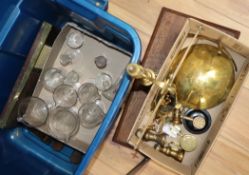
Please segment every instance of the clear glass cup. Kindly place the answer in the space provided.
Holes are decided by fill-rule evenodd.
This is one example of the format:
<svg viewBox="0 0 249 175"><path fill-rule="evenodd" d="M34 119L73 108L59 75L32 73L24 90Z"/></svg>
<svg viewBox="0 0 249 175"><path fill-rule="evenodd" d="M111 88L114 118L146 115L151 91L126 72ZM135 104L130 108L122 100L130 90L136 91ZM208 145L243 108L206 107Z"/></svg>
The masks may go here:
<svg viewBox="0 0 249 175"><path fill-rule="evenodd" d="M64 80L64 83L69 85L73 85L72 86L76 84L79 80L80 76L79 75L76 71L73 70L68 73L67 74Z"/></svg>
<svg viewBox="0 0 249 175"><path fill-rule="evenodd" d="M102 69L104 69L107 65L107 58L104 56L103 55L95 57L94 61L97 68Z"/></svg>
<svg viewBox="0 0 249 175"><path fill-rule="evenodd" d="M36 127L40 126L46 123L47 118L49 113L49 110L45 101L40 98L36 97L29 97L22 100L21 101L18 107L18 116L17 120L29 126Z"/></svg>
<svg viewBox="0 0 249 175"><path fill-rule="evenodd" d="M63 84L65 76L64 78L64 74L63 76L62 71L56 68L51 68L47 70L46 70L43 77L43 82L44 88L51 92L54 91L55 88L62 84Z"/></svg>
<svg viewBox="0 0 249 175"><path fill-rule="evenodd" d="M83 34L77 31L73 31L75 32L70 33L67 40L67 45L71 48L75 49L79 48L83 45L84 41L84 37Z"/></svg>
<svg viewBox="0 0 249 175"><path fill-rule="evenodd" d="M55 102L55 106L58 106L68 108L74 106L77 102L77 94L74 88L70 85L68 85L64 84L59 86L54 90L53 94L53 98Z"/></svg>
<svg viewBox="0 0 249 175"><path fill-rule="evenodd" d="M82 84L79 88L78 93L79 99L81 103L82 104L94 102L101 99L101 97L96 86L92 83L86 83Z"/></svg>
<svg viewBox="0 0 249 175"><path fill-rule="evenodd" d="M71 50L64 53L60 55L60 63L62 66L66 66L73 63L73 61L80 53L80 49L76 49L78 50Z"/></svg>
<svg viewBox="0 0 249 175"><path fill-rule="evenodd" d="M79 110L79 114L80 122L81 126L86 128L89 129L93 128L100 124L102 121L105 115L105 114L101 107L95 102L91 103L87 103L81 106L81 108Z"/></svg>
<svg viewBox="0 0 249 175"><path fill-rule="evenodd" d="M49 128L53 136L58 139L67 142L69 141L71 137L77 133L79 129L79 118L73 113L67 109L65 108L61 108L59 107L52 111L48 121Z"/></svg>
<svg viewBox="0 0 249 175"><path fill-rule="evenodd" d="M66 66L70 64L72 64L73 56L74 55L68 54L62 54L60 57L60 63L62 66Z"/></svg>
<svg viewBox="0 0 249 175"><path fill-rule="evenodd" d="M95 80L95 82L96 86L99 90L104 91L110 88L112 85L113 84L111 75L110 75L106 73L101 73L99 74L98 74Z"/></svg>
<svg viewBox="0 0 249 175"><path fill-rule="evenodd" d="M107 99L110 101L111 101L113 100L120 85L121 80L123 76L123 73L115 82L110 88L102 92L102 95Z"/></svg>

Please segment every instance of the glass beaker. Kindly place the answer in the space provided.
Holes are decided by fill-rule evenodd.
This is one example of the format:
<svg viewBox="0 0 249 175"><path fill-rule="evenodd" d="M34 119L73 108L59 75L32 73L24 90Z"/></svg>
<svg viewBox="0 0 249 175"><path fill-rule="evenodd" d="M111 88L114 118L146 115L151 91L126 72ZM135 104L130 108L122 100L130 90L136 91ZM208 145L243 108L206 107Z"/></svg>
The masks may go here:
<svg viewBox="0 0 249 175"><path fill-rule="evenodd" d="M68 36L67 44L70 48L75 49L76 49L82 46L84 42L84 38L83 34L77 31L70 33Z"/></svg>
<svg viewBox="0 0 249 175"><path fill-rule="evenodd" d="M53 114L49 116L49 127L52 135L56 138L64 141L67 142L69 141L71 137L77 133L79 129L79 118L75 114L68 110L69 109L58 107L60 108L57 108L50 113Z"/></svg>
<svg viewBox="0 0 249 175"><path fill-rule="evenodd" d="M92 83L85 83L81 85L78 91L79 101L80 99L81 104L89 103L94 102L101 99L101 95L100 97L97 87Z"/></svg>
<svg viewBox="0 0 249 175"><path fill-rule="evenodd" d="M121 76L113 83L115 84L112 84L110 88L102 92L102 95L107 99L110 101L111 101L113 100L120 85L122 77L123 77L123 74L121 74Z"/></svg>
<svg viewBox="0 0 249 175"><path fill-rule="evenodd" d="M70 85L74 86L79 80L80 76L79 75L76 71L73 70L68 73L67 74L64 80L64 83Z"/></svg>
<svg viewBox="0 0 249 175"><path fill-rule="evenodd" d="M95 80L95 82L96 86L99 90L104 91L110 88L111 87L113 82L112 83L112 79L111 75L110 75L106 73L101 73L99 74L98 74Z"/></svg>
<svg viewBox="0 0 249 175"><path fill-rule="evenodd" d="M55 88L62 84L63 84L65 76L64 78L64 76L61 71L62 70L60 70L56 68L51 68L47 70L46 70L43 77L43 84L46 90L53 92Z"/></svg>
<svg viewBox="0 0 249 175"><path fill-rule="evenodd" d="M105 114L100 106L95 102L91 103L87 103L81 106L81 108L79 110L79 115L81 127L82 126L86 128L90 129L95 127L101 123L103 119Z"/></svg>
<svg viewBox="0 0 249 175"><path fill-rule="evenodd" d="M21 101L18 107L18 116L17 120L29 126L35 127L43 125L46 122L49 112L46 102L40 98L36 97L29 97L22 100Z"/></svg>
<svg viewBox="0 0 249 175"><path fill-rule="evenodd" d="M60 63L62 66L66 66L73 63L73 60L77 58L77 57L80 53L80 49L76 49L78 50L71 50L64 53L60 55Z"/></svg>
<svg viewBox="0 0 249 175"><path fill-rule="evenodd" d="M55 106L58 106L68 108L74 106L77 102L77 94L74 88L70 85L62 84L55 89L53 93L53 98L55 102Z"/></svg>

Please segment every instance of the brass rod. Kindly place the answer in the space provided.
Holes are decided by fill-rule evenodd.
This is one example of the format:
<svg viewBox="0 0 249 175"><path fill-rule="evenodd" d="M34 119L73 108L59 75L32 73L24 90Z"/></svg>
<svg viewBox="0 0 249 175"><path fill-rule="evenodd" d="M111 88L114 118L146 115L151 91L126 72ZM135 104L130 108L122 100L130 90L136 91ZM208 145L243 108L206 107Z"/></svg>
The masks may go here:
<svg viewBox="0 0 249 175"><path fill-rule="evenodd" d="M186 120L193 121L194 119L190 117L186 116L184 116L180 117Z"/></svg>
<svg viewBox="0 0 249 175"><path fill-rule="evenodd" d="M172 77L170 81L170 85L172 84L174 80L182 65L187 56L187 55L189 52L193 44L197 42L196 41L199 39L197 38L201 30L201 25L198 30L195 34L187 48L184 54L182 59L180 61L174 72Z"/></svg>

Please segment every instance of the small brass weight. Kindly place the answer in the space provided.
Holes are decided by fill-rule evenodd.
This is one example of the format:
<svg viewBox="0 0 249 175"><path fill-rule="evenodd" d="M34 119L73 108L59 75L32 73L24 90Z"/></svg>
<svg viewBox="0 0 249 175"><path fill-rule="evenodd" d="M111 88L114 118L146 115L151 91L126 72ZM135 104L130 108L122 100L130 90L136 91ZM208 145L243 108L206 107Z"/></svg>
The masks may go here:
<svg viewBox="0 0 249 175"><path fill-rule="evenodd" d="M173 113L172 122L173 124L178 125L182 123L181 121L181 117L182 113L181 115L182 106L180 104L176 104L175 107L175 109L173 109Z"/></svg>
<svg viewBox="0 0 249 175"><path fill-rule="evenodd" d="M166 134L163 133L157 134L153 130L149 129L147 129L143 137L143 141L151 141L156 142L155 146L155 150L159 151L168 156L171 157L180 162L183 160L185 151L182 149L178 149L176 150L170 147L168 143ZM138 129L136 133L137 136L139 137L141 133L141 129Z"/></svg>
<svg viewBox="0 0 249 175"><path fill-rule="evenodd" d="M142 66L135 64L129 64L127 67L127 71L129 75L136 79L139 79L142 85L147 86L149 86L153 84L156 78L156 74L150 69L144 68Z"/></svg>
<svg viewBox="0 0 249 175"><path fill-rule="evenodd" d="M182 149L175 150L173 149L169 146L165 147L161 147L160 145L155 145L155 150L159 151L168 156L171 157L180 162L182 162L182 159L183 161L185 151Z"/></svg>
<svg viewBox="0 0 249 175"><path fill-rule="evenodd" d="M163 133L157 134L153 131L149 129L148 129L143 136L143 140L146 141L151 141L155 142L160 145L163 146L165 146L167 143L167 138L166 134ZM136 133L136 135L139 137L140 136L142 131L140 130L142 129L138 129Z"/></svg>

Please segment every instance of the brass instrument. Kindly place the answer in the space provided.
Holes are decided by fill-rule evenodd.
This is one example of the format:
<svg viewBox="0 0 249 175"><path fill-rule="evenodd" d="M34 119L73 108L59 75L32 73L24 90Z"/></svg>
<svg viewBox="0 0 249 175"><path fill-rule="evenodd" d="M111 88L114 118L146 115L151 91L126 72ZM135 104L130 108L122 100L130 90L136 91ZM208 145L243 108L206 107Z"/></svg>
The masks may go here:
<svg viewBox="0 0 249 175"><path fill-rule="evenodd" d="M197 109L207 109L215 106L219 104L225 100L232 87L235 80L235 68L233 60L224 51L217 47L206 44L195 44L191 49L187 57L183 63L176 76L174 81L176 92L176 96L179 103L186 107ZM153 83L157 85L162 89L166 86L168 80L162 81L157 81L155 78L156 73L151 73L151 69L146 69L139 65L133 64L129 64L127 67L127 71L129 75L135 78L141 79L141 82L147 82L143 85L147 86ZM178 54L176 60L183 56L187 49L184 49ZM132 72L129 70L136 70L139 69L139 71L130 73ZM174 86L170 86L172 87L167 87L167 89L173 88ZM149 74L149 76L145 76Z"/></svg>
<svg viewBox="0 0 249 175"><path fill-rule="evenodd" d="M151 108L147 114L148 118L147 123L144 128L139 128L139 138L135 146L136 150L141 140L148 141L154 141L158 143L155 149L179 161L182 161L184 154L184 150L176 151L166 146L162 140L161 136L156 135L148 132L148 126L153 123L155 118L169 118L174 125L178 125L182 123L182 119L190 119L183 115L184 108L201 109L199 110L208 109L217 106L226 99L234 83L236 66L231 56L230 55L219 41L213 43L217 45L203 44L197 43L202 28L200 28L194 35L188 46L180 51L176 51L176 54L163 80L157 80L157 74L150 69L144 68L140 65L134 64L129 64L127 67L127 73L132 77L139 80L143 86L157 85L158 90L151 104ZM205 125L205 121L201 118L197 118L193 121L194 127L202 129ZM187 143L186 150L189 151L194 148L189 148Z"/></svg>

